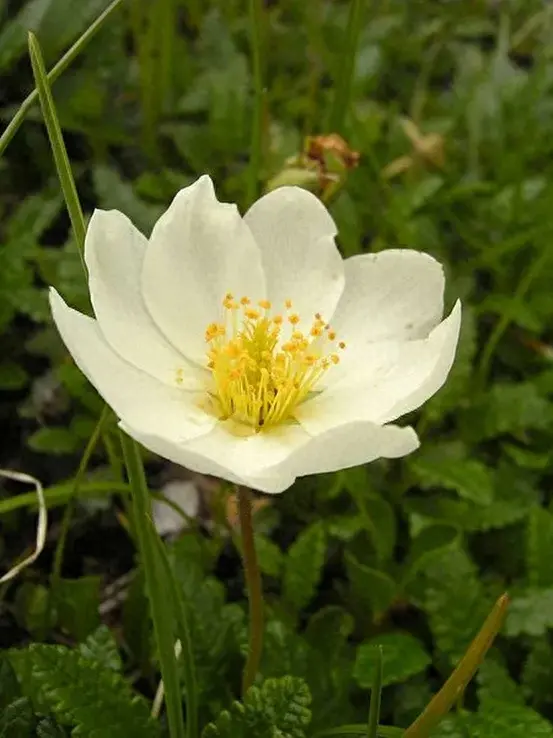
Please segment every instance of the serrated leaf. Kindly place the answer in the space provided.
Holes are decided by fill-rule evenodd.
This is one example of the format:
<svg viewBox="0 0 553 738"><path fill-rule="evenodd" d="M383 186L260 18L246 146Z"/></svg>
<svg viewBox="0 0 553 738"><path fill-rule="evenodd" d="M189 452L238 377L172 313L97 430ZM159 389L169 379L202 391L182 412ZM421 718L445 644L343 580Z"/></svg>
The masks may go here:
<svg viewBox="0 0 553 738"><path fill-rule="evenodd" d="M8 659L4 656L0 654L0 715L3 708L14 701L21 696L21 691L15 672Z"/></svg>
<svg viewBox="0 0 553 738"><path fill-rule="evenodd" d="M478 697L481 704L491 701L499 701L514 704L519 704L524 705L524 698L519 687L510 676L506 667L497 660L489 657L480 666L476 676L476 680L478 684Z"/></svg>
<svg viewBox="0 0 553 738"><path fill-rule="evenodd" d="M397 594L399 587L389 574L361 563L348 551L345 558L347 576L350 582L354 601L370 612L375 620L387 611Z"/></svg>
<svg viewBox="0 0 553 738"><path fill-rule="evenodd" d="M83 657L95 661L103 667L118 672L122 671L122 664L120 655L117 644L113 635L109 628L104 625L100 625L95 631L91 633L84 642L79 645L78 649Z"/></svg>
<svg viewBox="0 0 553 738"><path fill-rule="evenodd" d="M408 590L412 593L428 615L430 625L439 650L454 662L461 657L488 614L488 609L482 585L478 578L476 568L463 550L459 548L445 549L439 558L431 559L426 567L418 572L415 578L409 584Z"/></svg>
<svg viewBox="0 0 553 738"><path fill-rule="evenodd" d="M512 637L524 634L534 636L542 636L549 628L553 628L553 588L544 589L530 588L521 594L513 596L508 612L505 627L505 634Z"/></svg>
<svg viewBox="0 0 553 738"><path fill-rule="evenodd" d="M455 459L441 453L439 446L434 446L429 453L416 455L410 462L410 466L422 488L427 489L443 487L455 491L460 497L481 505L489 505L493 498L494 480L492 471L482 463L474 459Z"/></svg>
<svg viewBox="0 0 553 738"><path fill-rule="evenodd" d="M0 714L0 738L33 738L35 721L34 714L30 700L24 696L15 700L3 708Z"/></svg>
<svg viewBox="0 0 553 738"><path fill-rule="evenodd" d="M322 523L317 522L304 529L287 551L284 568L283 587L283 599L292 605L295 609L300 610L307 605L313 596L320 580L325 559L326 547L326 534Z"/></svg>
<svg viewBox="0 0 553 738"><path fill-rule="evenodd" d="M545 429L551 427L553 416L549 402L540 396L535 386L529 382L520 384L500 383L495 383L486 394L473 403L472 407L461 416L461 426L465 436L477 440L484 440L507 434L517 434L523 431Z"/></svg>
<svg viewBox="0 0 553 738"><path fill-rule="evenodd" d="M365 688L370 688L374 680L376 667L375 652L378 646L382 647L383 671L382 686L401 682L425 670L431 662L431 658L422 646L419 640L407 633L395 632L381 635L361 644L358 648L353 675L359 685Z"/></svg>
<svg viewBox="0 0 553 738"><path fill-rule="evenodd" d="M36 730L36 738L67 738L68 735L64 729L50 718L43 718L38 724Z"/></svg>
<svg viewBox="0 0 553 738"><path fill-rule="evenodd" d="M214 722L207 725L202 732L202 738L305 738L307 728L311 720L311 712L309 708L311 697L306 683L302 679L286 676L278 679L267 679L260 688L254 686L249 689L243 703L234 702L230 710L224 710Z"/></svg>
<svg viewBox="0 0 553 738"><path fill-rule="evenodd" d="M266 536L257 533L255 536L255 545L260 569L265 574L279 579L282 571L284 560L284 556L282 550L272 541Z"/></svg>
<svg viewBox="0 0 553 738"><path fill-rule="evenodd" d="M159 725L150 718L148 706L143 698L132 692L128 682L123 676L100 666L97 662L85 658L77 651L60 646L33 644L26 649L9 651L8 656L19 678L23 693L32 699L37 709L52 713L62 725L72 726L88 738L124 738L131 735L135 738L154 738L159 735Z"/></svg>
<svg viewBox="0 0 553 738"><path fill-rule="evenodd" d="M548 587L553 586L553 516L548 510L536 505L531 511L528 521L527 558L528 579L531 585L537 587Z"/></svg>
<svg viewBox="0 0 553 738"><path fill-rule="evenodd" d="M460 533L459 529L451 525L444 525L439 524L425 526L412 540L412 545L406 565L405 579L408 579L416 575L417 571L422 570L429 565L439 557L446 551L458 547L460 540Z"/></svg>
<svg viewBox="0 0 553 738"><path fill-rule="evenodd" d="M500 701L490 701L476 713L462 713L454 717L449 718L432 733L433 738L553 738L553 726L536 712L529 708Z"/></svg>
<svg viewBox="0 0 553 738"><path fill-rule="evenodd" d="M426 518L430 521L437 521L459 527L467 531L485 531L504 527L525 518L539 501L539 494L531 480L526 473L507 463L500 463L496 473L494 500L488 505L479 505L464 499L451 499L442 494L406 498L404 505L406 511L422 519Z"/></svg>
<svg viewBox="0 0 553 738"><path fill-rule="evenodd" d="M524 664L522 672L522 681L525 693L533 706L539 707L553 704L553 647L547 635L535 640Z"/></svg>

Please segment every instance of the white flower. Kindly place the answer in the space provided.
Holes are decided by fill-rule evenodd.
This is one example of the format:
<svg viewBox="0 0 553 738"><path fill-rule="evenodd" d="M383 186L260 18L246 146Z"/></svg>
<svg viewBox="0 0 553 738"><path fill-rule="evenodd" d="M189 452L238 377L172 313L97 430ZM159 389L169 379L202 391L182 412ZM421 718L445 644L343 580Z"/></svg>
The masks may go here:
<svg viewBox="0 0 553 738"><path fill-rule="evenodd" d="M419 406L442 386L453 362L460 325L460 303L442 322L444 278L441 266L431 256L409 250L392 250L342 259L335 244L336 226L317 197L297 187L282 187L259 199L242 219L234 205L217 202L210 177L205 176L180 192L156 224L148 241L120 211L95 211L90 222L84 247L95 320L75 312L51 289L51 306L56 326L79 367L119 416L122 429L150 450L187 468L272 493L284 491L299 476L351 467L380 458L397 458L419 447L414 429L389 424Z"/></svg>

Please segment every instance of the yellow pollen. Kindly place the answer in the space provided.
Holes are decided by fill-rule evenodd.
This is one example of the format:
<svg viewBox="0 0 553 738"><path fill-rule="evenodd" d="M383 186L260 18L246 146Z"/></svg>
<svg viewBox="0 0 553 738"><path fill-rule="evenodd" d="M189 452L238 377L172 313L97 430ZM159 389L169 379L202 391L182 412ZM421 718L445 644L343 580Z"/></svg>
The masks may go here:
<svg viewBox="0 0 553 738"><path fill-rule="evenodd" d="M228 311L224 323L211 323L206 327L205 336L208 347L206 364L212 375L205 406L221 420L230 420L246 428L248 432L256 432L289 421L296 407L308 398L325 372L340 360L336 353L328 354L315 339L320 336L325 325L323 318L317 313L308 335L296 329L301 317L295 312L287 315L288 328L281 314L271 315L271 301L259 300L257 304L263 312L252 308L250 298L243 296L237 304L232 293L227 293L221 303ZM292 308L292 300L286 300L284 304L288 311ZM241 305L243 309L241 316L233 312ZM177 371L177 383L182 375Z"/></svg>
<svg viewBox="0 0 553 738"><path fill-rule="evenodd" d="M334 331L330 331L329 330L328 335L329 340L334 341L336 338L336 334Z"/></svg>
<svg viewBox="0 0 553 738"><path fill-rule="evenodd" d="M342 341L341 340L338 344L339 348L341 349L345 349L346 347L346 343Z"/></svg>

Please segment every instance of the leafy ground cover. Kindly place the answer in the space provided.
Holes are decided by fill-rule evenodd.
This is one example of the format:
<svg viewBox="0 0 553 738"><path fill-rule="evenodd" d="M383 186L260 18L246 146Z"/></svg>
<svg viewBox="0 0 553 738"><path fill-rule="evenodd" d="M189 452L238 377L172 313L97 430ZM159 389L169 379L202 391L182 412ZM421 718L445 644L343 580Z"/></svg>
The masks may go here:
<svg viewBox="0 0 553 738"><path fill-rule="evenodd" d="M281 496L259 499L254 518L267 618L260 682L241 704L238 700L248 623L233 491L215 480L188 473L145 453L150 489L158 494L171 479L192 480L200 494L199 511L184 532L166 542L171 565L190 616L199 695L199 721L207 736L321 735L333 726L366 724L368 693L375 680L375 646L382 646L383 676L381 724L408 727L447 678L501 593L509 591L511 602L501 634L457 708L433 733L435 738L553 736L553 502L550 471L553 459L553 291L553 8L536 0L464 3L387 0L364 4L348 29L349 2L282 0L262 4L258 29L263 100L256 99L250 20L245 2L122 2L53 86L53 94L84 211L118 208L146 233L177 190L206 171L215 179L220 197L246 207L256 190L282 181L305 184L326 200L339 227L339 242L344 256L396 246L428 251L446 265L449 303L461 296L465 315L457 360L447 385L412 420L422 440L421 450L406 459L301 480ZM50 283L75 307L87 311L88 294L39 107L34 106L0 158L0 465L34 475L43 482L50 515L46 547L36 563L0 588L0 736L168 736L165 714L150 716L159 670L116 422L70 359L53 325L46 300ZM34 83L28 56L27 29L35 30L49 69L107 6L106 0L0 2L0 115L6 127ZM7 481L0 492L0 552L4 570L35 544L36 495ZM251 182L251 141L253 120L260 120L259 176Z"/></svg>

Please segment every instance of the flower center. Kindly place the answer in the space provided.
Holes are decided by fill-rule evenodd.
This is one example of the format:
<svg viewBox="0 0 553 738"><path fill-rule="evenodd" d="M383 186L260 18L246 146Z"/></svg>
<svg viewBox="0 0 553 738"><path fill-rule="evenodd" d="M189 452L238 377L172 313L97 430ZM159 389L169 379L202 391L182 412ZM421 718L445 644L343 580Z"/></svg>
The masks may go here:
<svg viewBox="0 0 553 738"><path fill-rule="evenodd" d="M346 348L343 342L336 343L336 334L317 312L307 335L299 330L300 316L293 311L292 301L286 300L282 314L271 314L272 304L264 299L254 306L247 296L238 301L228 292L222 302L226 313L224 323L212 323L206 328L205 339L209 345L207 366L211 370L214 383L213 399L218 402L218 413L223 420L231 419L257 430L273 426L286 420L291 416L295 407L305 399L328 368L339 363L338 349Z"/></svg>

